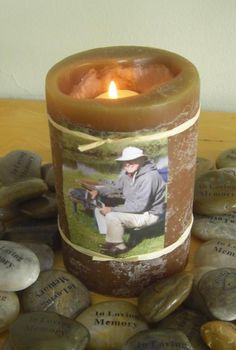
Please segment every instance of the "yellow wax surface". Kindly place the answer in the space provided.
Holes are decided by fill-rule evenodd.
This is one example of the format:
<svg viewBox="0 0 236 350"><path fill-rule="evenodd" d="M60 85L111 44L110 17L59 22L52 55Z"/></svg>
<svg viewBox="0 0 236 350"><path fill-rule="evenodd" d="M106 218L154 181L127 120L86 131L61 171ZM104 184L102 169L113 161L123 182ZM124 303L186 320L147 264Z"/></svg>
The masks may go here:
<svg viewBox="0 0 236 350"><path fill-rule="evenodd" d="M117 97L110 97L108 92L103 93L97 96L96 99L101 99L99 98L108 99L118 99L128 97L134 96L139 94L138 93L134 91L130 90L117 90Z"/></svg>

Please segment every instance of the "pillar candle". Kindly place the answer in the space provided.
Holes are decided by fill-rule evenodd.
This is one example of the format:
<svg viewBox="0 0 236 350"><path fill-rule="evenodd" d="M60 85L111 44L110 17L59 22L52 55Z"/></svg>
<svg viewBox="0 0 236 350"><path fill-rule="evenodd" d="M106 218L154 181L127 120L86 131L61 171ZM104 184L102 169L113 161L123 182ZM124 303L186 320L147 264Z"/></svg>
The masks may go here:
<svg viewBox="0 0 236 350"><path fill-rule="evenodd" d="M101 293L122 296L135 296L157 279L170 275L183 269L187 260L189 249L197 139L197 119L199 115L199 75L194 65L185 58L172 52L155 48L131 46L100 48L82 52L66 58L52 67L48 73L46 80L46 97L59 210L59 229L62 237L63 255L66 268L86 284L89 289ZM108 84L112 79L116 82L118 89L135 92L122 98L111 99L107 95ZM111 192L119 188L119 193Z"/></svg>

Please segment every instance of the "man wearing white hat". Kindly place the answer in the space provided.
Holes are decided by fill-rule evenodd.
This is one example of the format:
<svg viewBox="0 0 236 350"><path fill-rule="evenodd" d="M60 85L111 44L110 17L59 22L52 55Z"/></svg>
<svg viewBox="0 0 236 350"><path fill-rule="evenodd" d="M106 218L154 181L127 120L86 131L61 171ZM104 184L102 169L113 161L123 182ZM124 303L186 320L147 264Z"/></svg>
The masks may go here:
<svg viewBox="0 0 236 350"><path fill-rule="evenodd" d="M126 252L128 249L123 240L123 236L126 228L141 228L152 225L158 222L164 211L165 195L166 185L159 173L155 164L149 160L140 148L130 146L125 148L122 153L121 157L117 158L116 160L123 163L123 172L115 184L102 187L95 191L91 191L92 198L96 197L98 193L105 196L118 191L122 194L125 200L124 204L112 207L106 207L100 208L100 212L104 215L107 227L106 242L103 246L103 253L115 256L118 254Z"/></svg>

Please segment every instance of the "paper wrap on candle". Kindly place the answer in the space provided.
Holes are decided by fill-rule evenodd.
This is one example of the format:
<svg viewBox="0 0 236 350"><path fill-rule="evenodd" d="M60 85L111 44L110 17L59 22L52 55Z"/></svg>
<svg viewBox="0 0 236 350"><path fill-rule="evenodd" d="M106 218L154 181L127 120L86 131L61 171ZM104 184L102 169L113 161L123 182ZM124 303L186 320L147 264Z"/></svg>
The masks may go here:
<svg viewBox="0 0 236 350"><path fill-rule="evenodd" d="M186 262L189 246L189 236L192 220L192 206L197 134L196 129L196 122L199 115L199 79L195 67L182 57L166 51L156 49L132 47L120 47L93 50L70 57L52 68L47 77L47 103L49 116L53 159L55 168L59 209L59 228L62 236L64 261L68 270L78 276L90 289L107 294L130 296L136 295L146 286L157 279L181 270ZM100 203L96 202L93 209L88 204L88 191L82 191L83 187L103 192L107 185L115 182L123 174L117 164L123 150L129 146L136 147L144 152L148 162L156 165L163 179L165 191L162 197L164 210L160 216L161 220L152 232L143 227L128 227L124 223L123 242L128 248L124 254L113 255L106 250L101 250L100 245L112 237L111 229L99 222L99 209L95 207L101 205L112 207L117 213L120 204L115 202L121 198L101 198ZM93 98L94 90L93 85L100 86L101 90L96 87L96 94L102 93L107 76L113 75L126 88L140 92L138 96L111 101L103 99L99 101ZM160 160L165 161L165 167L161 166ZM77 92L76 99L72 90ZM153 79L153 71L157 75ZM102 85L98 84L99 77Z"/></svg>

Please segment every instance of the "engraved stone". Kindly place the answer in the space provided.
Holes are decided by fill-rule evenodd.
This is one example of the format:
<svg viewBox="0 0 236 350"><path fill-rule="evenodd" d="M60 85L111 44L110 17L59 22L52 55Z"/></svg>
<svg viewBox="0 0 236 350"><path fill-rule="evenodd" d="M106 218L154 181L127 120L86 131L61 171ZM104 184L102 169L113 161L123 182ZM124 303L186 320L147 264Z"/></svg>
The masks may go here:
<svg viewBox="0 0 236 350"><path fill-rule="evenodd" d="M37 257L32 251L20 244L13 242L5 241L1 240L0 243L0 290L5 291L18 291L26 288L32 284L37 280L40 270L39 261Z"/></svg>
<svg viewBox="0 0 236 350"><path fill-rule="evenodd" d="M214 170L203 174L198 178L197 177L195 185L194 204L194 213L202 215L220 215L225 214L236 211L236 177L224 172L218 170Z"/></svg>
<svg viewBox="0 0 236 350"><path fill-rule="evenodd" d="M24 179L36 177L39 178L40 176L41 157L33 152L25 150L17 150L9 153L4 157L0 161L0 179L4 185L8 185L12 184L17 181L26 180Z"/></svg>
<svg viewBox="0 0 236 350"><path fill-rule="evenodd" d="M219 155L216 160L216 167L219 168L224 168L231 167L236 168L236 148L232 148L226 150Z"/></svg>
<svg viewBox="0 0 236 350"><path fill-rule="evenodd" d="M90 331L91 339L88 348L91 350L100 350L121 349L121 346L133 335L148 328L147 324L141 317L136 306L126 301L108 301L93 305L79 315L76 319L79 322L85 325Z"/></svg>
<svg viewBox="0 0 236 350"><path fill-rule="evenodd" d="M195 215L193 224L192 229L192 234L200 239L205 241L213 239L221 238L232 239L236 239L236 213L230 213L232 214L219 215L209 216Z"/></svg>
<svg viewBox="0 0 236 350"><path fill-rule="evenodd" d="M0 291L0 333L1 333L6 330L11 323L16 319L19 313L20 309L20 305L18 297L16 293L12 292L4 292Z"/></svg>
<svg viewBox="0 0 236 350"><path fill-rule="evenodd" d="M236 167L234 168L230 167L232 168L229 167L227 168L222 168L218 169L218 170L229 174L233 176L236 176Z"/></svg>
<svg viewBox="0 0 236 350"><path fill-rule="evenodd" d="M32 241L41 242L47 244L54 249L58 249L60 246L60 236L58 230L57 221L55 218L51 219L38 220L27 218L20 217L7 224L5 233L4 238L7 240L15 241L19 242L29 240L27 241Z"/></svg>
<svg viewBox="0 0 236 350"><path fill-rule="evenodd" d="M17 182L8 186L4 186L0 188L0 207L7 207L15 204L21 202L34 198L35 198L43 194L47 191L47 187L45 183L42 179L32 178L33 179L29 179L22 181Z"/></svg>
<svg viewBox="0 0 236 350"><path fill-rule="evenodd" d="M207 345L212 349L217 350L235 350L236 348L236 325L230 322L218 321L212 321L205 323L201 328L201 333L202 337Z"/></svg>
<svg viewBox="0 0 236 350"><path fill-rule="evenodd" d="M39 197L29 200L20 205L20 211L24 214L32 218L37 219L45 219L52 218L57 216L57 206L56 197L55 193L49 192L48 192Z"/></svg>
<svg viewBox="0 0 236 350"><path fill-rule="evenodd" d="M200 157L197 158L196 167L196 175L195 173L196 178L203 174L204 173L210 170L214 169L214 165L212 161L208 159Z"/></svg>
<svg viewBox="0 0 236 350"><path fill-rule="evenodd" d="M204 343L202 339L201 340L200 328L203 324L207 322L207 317L195 311L184 308L178 308L177 310L158 323L158 328L168 328L178 330L184 333L187 337L195 350L207 350L208 348Z"/></svg>
<svg viewBox="0 0 236 350"><path fill-rule="evenodd" d="M50 270L53 268L54 260L54 253L52 249L46 244L38 242L26 241L21 241L21 245L22 244L33 251L35 253L39 260L40 266L40 272Z"/></svg>
<svg viewBox="0 0 236 350"><path fill-rule="evenodd" d="M149 330L143 331L137 334L132 337L122 346L121 350L138 350L136 349L145 350L154 350L158 349L173 350L177 350L181 349L188 350L194 350L194 349L185 334L180 331L175 330L171 329L160 329L156 330Z"/></svg>
<svg viewBox="0 0 236 350"><path fill-rule="evenodd" d="M65 350L75 349L80 350L85 349L89 339L89 331L82 325L75 321L55 313L47 312L34 312L32 313L21 314L15 322L10 326L9 341L13 349L20 350L29 350L27 349L42 350L50 349Z"/></svg>
<svg viewBox="0 0 236 350"><path fill-rule="evenodd" d="M203 299L208 310L212 316L212 318L225 321L231 321L236 320L236 268L221 268L219 269L215 269L208 272L203 275L198 284L198 289L200 294Z"/></svg>
<svg viewBox="0 0 236 350"><path fill-rule="evenodd" d="M145 289L141 294L138 299L138 308L140 312L144 317L150 323L159 321L164 318L176 309L186 299L189 294L191 290L193 279L192 273L186 271L179 273L158 281Z"/></svg>
<svg viewBox="0 0 236 350"><path fill-rule="evenodd" d="M70 318L74 318L90 304L90 297L87 288L74 276L64 271L56 270L49 271L45 271L40 274L38 280L31 286L22 293L22 303L23 307L26 312L41 311L48 311L57 313Z"/></svg>
<svg viewBox="0 0 236 350"><path fill-rule="evenodd" d="M236 240L231 240L221 238L223 239L216 239L208 241L202 244L195 254L194 261L194 265L197 267L203 266L224 267L236 267Z"/></svg>

